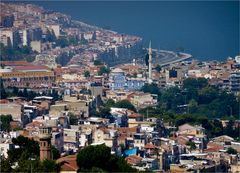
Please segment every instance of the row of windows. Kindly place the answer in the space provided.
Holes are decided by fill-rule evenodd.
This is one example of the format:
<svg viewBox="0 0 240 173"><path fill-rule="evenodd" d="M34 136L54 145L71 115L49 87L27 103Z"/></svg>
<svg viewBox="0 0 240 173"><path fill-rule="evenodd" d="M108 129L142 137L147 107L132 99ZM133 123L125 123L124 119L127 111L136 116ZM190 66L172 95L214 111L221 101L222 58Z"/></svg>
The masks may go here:
<svg viewBox="0 0 240 173"><path fill-rule="evenodd" d="M48 147L46 146L50 147L50 143L49 143L46 141L42 142L40 142L40 146L43 147Z"/></svg>

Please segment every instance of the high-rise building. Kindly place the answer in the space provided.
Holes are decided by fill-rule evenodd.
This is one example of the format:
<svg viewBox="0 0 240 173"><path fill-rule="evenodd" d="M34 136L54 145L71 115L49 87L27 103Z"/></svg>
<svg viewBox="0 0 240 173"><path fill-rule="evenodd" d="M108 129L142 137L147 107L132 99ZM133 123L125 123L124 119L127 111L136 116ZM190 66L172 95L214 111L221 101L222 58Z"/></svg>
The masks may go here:
<svg viewBox="0 0 240 173"><path fill-rule="evenodd" d="M239 93L240 91L240 71L236 71L231 73L229 81L230 81L230 88L233 93Z"/></svg>
<svg viewBox="0 0 240 173"><path fill-rule="evenodd" d="M12 14L7 14L1 13L0 18L0 26L3 27L12 27L13 25L14 19L14 15Z"/></svg>
<svg viewBox="0 0 240 173"><path fill-rule="evenodd" d="M0 29L0 39L1 43L5 44L5 46L15 47L19 42L19 32L17 30L9 28L2 28L4 29Z"/></svg>
<svg viewBox="0 0 240 173"><path fill-rule="evenodd" d="M54 24L50 24L46 26L51 30L49 31L52 31L53 32L57 39L58 37L59 39L60 33L60 25Z"/></svg>

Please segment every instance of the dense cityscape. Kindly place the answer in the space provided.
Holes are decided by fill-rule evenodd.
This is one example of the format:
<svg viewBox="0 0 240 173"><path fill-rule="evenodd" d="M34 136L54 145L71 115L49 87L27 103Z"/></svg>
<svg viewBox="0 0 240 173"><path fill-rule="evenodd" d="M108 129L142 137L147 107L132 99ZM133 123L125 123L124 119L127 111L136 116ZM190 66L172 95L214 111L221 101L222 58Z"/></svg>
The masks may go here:
<svg viewBox="0 0 240 173"><path fill-rule="evenodd" d="M0 2L0 94L0 172L161 172L177 173L190 172L225 172L236 173L240 171L240 54L233 57L226 57L226 61L199 61L182 49L175 52L171 51L154 49L150 39L148 47L143 47L143 37L119 33L108 29L90 25L74 19L70 16L62 13L45 9L37 5L22 3L8 3Z"/></svg>

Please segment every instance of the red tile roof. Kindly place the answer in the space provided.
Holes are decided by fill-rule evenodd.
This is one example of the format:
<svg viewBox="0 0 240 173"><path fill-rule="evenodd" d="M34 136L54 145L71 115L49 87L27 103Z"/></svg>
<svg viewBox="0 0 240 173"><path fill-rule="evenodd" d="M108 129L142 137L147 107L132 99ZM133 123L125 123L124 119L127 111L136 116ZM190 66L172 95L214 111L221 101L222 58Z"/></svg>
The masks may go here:
<svg viewBox="0 0 240 173"><path fill-rule="evenodd" d="M13 69L17 70L48 70L50 69L46 66L40 65L30 65L26 66L18 66Z"/></svg>
<svg viewBox="0 0 240 173"><path fill-rule="evenodd" d="M131 155L125 158L125 160L126 160L128 164L132 165L136 165L141 162L142 158L142 157L135 155Z"/></svg>
<svg viewBox="0 0 240 173"><path fill-rule="evenodd" d="M155 145L148 143L143 147L146 149L153 149L157 148Z"/></svg>
<svg viewBox="0 0 240 173"><path fill-rule="evenodd" d="M32 64L26 61L0 61L0 64L2 64L6 66L25 66L32 65Z"/></svg>
<svg viewBox="0 0 240 173"><path fill-rule="evenodd" d="M221 150L225 148L223 146L218 144L214 142L209 142L207 145L207 149L203 150L206 152L219 152L217 151Z"/></svg>
<svg viewBox="0 0 240 173"><path fill-rule="evenodd" d="M123 128L118 128L116 129L118 133L136 133L137 131L137 127L121 127Z"/></svg>
<svg viewBox="0 0 240 173"><path fill-rule="evenodd" d="M128 118L134 118L143 117L143 115L137 113L133 113L129 115L128 114Z"/></svg>
<svg viewBox="0 0 240 173"><path fill-rule="evenodd" d="M6 99L0 99L0 103L3 104L9 103L10 102Z"/></svg>
<svg viewBox="0 0 240 173"><path fill-rule="evenodd" d="M38 121L34 121L34 122L29 123L26 125L26 129L32 128L39 127L43 126L43 123Z"/></svg>
<svg viewBox="0 0 240 173"><path fill-rule="evenodd" d="M77 171L79 168L77 164L76 157L76 155L70 155L68 156L59 158L56 162L59 164L60 164L60 170L63 171Z"/></svg>

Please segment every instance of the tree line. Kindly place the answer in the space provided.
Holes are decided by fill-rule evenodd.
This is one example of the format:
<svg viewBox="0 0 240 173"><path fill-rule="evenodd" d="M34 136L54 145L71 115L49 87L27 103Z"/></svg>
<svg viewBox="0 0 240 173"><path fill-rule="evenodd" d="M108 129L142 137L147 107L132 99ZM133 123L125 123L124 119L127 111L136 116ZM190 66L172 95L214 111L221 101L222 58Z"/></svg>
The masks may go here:
<svg viewBox="0 0 240 173"><path fill-rule="evenodd" d="M193 79L195 78L188 78L183 81L183 87L172 87L164 89L160 89L156 84L147 84L142 87L141 91L159 95L158 96L158 105L153 107L148 107L140 110L139 112L146 115L160 118L165 122L169 122L173 125L177 126L181 125L185 123L196 124L201 124L205 128L207 133L209 137L213 137L221 135L228 135L232 137L237 138L240 132L238 128L234 128L234 120L239 118L239 105L240 97L233 94L227 91L214 86L209 85L207 79L203 78ZM223 127L220 119L230 120L227 127Z"/></svg>

